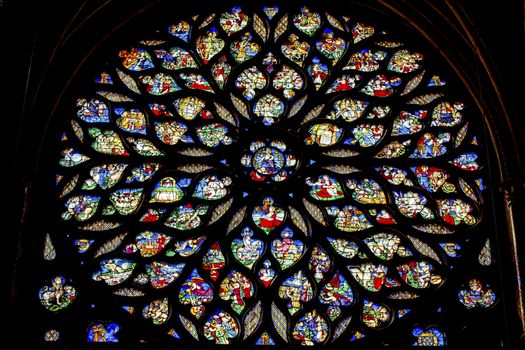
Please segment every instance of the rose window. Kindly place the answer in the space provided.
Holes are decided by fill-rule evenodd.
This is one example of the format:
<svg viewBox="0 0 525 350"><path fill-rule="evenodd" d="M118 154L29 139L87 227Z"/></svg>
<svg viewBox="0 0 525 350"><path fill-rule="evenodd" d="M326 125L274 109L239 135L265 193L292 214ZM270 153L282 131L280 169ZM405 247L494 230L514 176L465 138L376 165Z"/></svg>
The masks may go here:
<svg viewBox="0 0 525 350"><path fill-rule="evenodd" d="M478 226L482 217L482 180L479 141L470 122L472 108L449 91L447 79L425 61L426 56L403 41L354 19L302 6L288 12L272 6L251 11L235 6L220 12L173 20L155 34L114 51L115 62L101 67L89 91L71 103L72 115L62 137L57 183L62 225L71 239L70 252L84 261L79 276L58 277L40 292L47 309L65 309L68 300L58 298L59 289L87 299L89 286L98 290L94 298L104 297L123 308L133 322L185 342L312 345L379 336L402 322L405 315L419 316L418 306L446 288L461 237ZM123 339L126 327L100 316L89 326L88 341L96 342L105 333L108 339ZM446 342L443 328L422 326L409 335L410 342ZM475 292L464 288L463 299ZM469 299L466 305L485 305ZM47 250L54 250L51 236Z"/></svg>

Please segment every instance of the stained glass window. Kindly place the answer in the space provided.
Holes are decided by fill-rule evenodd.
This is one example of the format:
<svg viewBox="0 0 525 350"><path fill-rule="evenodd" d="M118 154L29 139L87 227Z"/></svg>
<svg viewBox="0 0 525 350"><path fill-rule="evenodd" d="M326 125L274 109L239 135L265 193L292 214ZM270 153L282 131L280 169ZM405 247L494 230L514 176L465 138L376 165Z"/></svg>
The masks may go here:
<svg viewBox="0 0 525 350"><path fill-rule="evenodd" d="M70 113L64 117L54 176L57 223L43 233L42 257L45 268L37 297L45 313L52 313L41 339L57 344L82 334L80 342L119 342L127 344L155 342L266 345L308 345L361 343L431 346L453 345L462 332L461 320L445 323L448 316L494 309L499 297L495 282L484 276L495 263L494 243L483 231L486 175L482 135L476 125L480 113L450 85L454 78L426 59L429 53L411 46L411 42L358 19L312 7L232 7L205 13L157 24L158 31L117 47L84 84L84 92L68 102Z"/></svg>

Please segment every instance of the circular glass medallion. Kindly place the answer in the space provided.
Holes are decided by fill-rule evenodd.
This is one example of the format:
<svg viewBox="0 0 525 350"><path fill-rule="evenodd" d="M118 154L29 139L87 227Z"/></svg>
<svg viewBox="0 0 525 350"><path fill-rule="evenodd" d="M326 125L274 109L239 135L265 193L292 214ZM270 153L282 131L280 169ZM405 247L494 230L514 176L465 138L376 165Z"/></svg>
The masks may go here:
<svg viewBox="0 0 525 350"><path fill-rule="evenodd" d="M252 141L241 157L241 163L245 169L245 174L249 175L251 180L259 182L280 182L285 180L296 171L297 166L297 157L288 145L283 140L269 139Z"/></svg>
<svg viewBox="0 0 525 350"><path fill-rule="evenodd" d="M254 155L252 162L254 168L258 173L266 175L272 175L278 173L282 169L285 164L285 159L283 153L277 149L270 147L264 147L256 151Z"/></svg>

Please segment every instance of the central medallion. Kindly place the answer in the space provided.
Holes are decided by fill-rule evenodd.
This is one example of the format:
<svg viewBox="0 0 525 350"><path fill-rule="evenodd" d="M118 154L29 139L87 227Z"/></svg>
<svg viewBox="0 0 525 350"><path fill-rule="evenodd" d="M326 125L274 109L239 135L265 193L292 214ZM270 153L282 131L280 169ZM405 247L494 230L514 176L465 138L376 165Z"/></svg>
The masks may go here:
<svg viewBox="0 0 525 350"><path fill-rule="evenodd" d="M250 176L253 181L270 183L275 182L282 182L291 176L297 170L297 157L290 147L284 141L277 139L261 139L256 141L251 142L248 149L246 149L241 158L241 163L245 169L245 173Z"/></svg>
<svg viewBox="0 0 525 350"><path fill-rule="evenodd" d="M256 171L260 174L267 175L272 175L276 174L281 170L282 170L285 164L285 158L283 153L278 149L271 147L264 147L257 150L254 155L252 161L252 165Z"/></svg>

